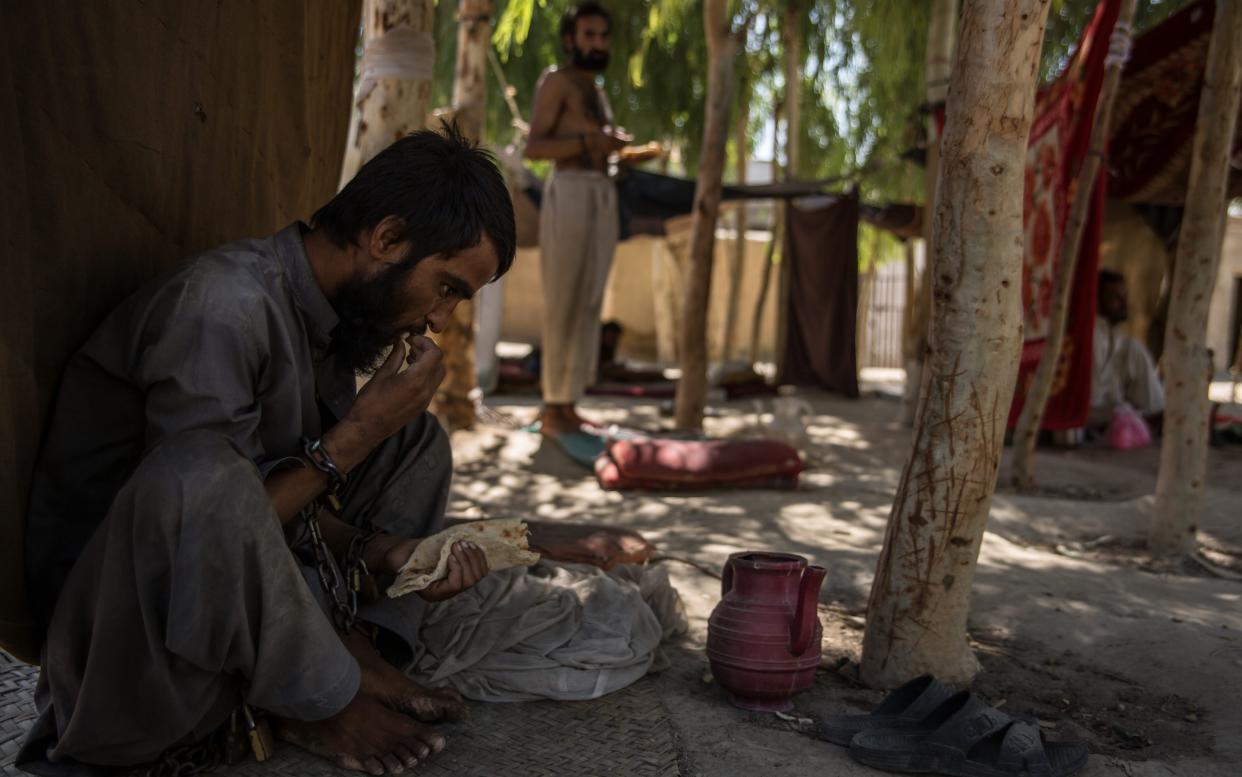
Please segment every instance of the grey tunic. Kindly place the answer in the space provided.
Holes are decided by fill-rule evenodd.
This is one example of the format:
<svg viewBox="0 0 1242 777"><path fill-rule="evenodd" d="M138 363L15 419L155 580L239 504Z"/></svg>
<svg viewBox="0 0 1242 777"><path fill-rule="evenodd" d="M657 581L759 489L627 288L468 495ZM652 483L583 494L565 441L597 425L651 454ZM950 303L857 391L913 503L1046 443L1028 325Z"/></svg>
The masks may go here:
<svg viewBox="0 0 1242 777"><path fill-rule="evenodd" d="M355 394L353 377L322 357L338 318L313 278L297 223L267 239L236 242L203 254L137 292L109 316L68 364L35 475L25 536L29 591L36 615L46 624L67 573L145 452L172 435L189 430L209 430L222 434L265 473L285 457L299 454L301 436L319 436L322 427L315 392L338 418L349 409Z"/></svg>
<svg viewBox="0 0 1242 777"><path fill-rule="evenodd" d="M240 699L283 716L317 720L340 710L358 691L359 667L333 632L306 547L296 528L284 535L262 484L267 472L298 455L302 436L319 436L323 423L345 415L354 398L354 378L324 358L336 316L314 281L296 223L268 240L237 243L206 253L137 293L109 316L69 364L36 475L27 529L28 575L37 609L47 629L37 701L40 715L17 762L36 773L60 773L75 761L118 765L145 762L171 745L201 737L218 725ZM409 537L424 536L441 525L452 473L447 438L433 417L425 413L375 450L350 476L341 517L355 525ZM412 655L425 605L418 596L364 606L359 616L385 627L406 659Z"/></svg>

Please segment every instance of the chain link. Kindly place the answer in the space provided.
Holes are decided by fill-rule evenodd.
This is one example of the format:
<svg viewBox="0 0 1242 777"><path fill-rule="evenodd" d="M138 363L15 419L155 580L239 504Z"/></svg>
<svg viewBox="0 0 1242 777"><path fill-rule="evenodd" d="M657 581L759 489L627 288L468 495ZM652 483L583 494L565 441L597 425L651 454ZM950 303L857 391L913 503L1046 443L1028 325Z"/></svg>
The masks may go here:
<svg viewBox="0 0 1242 777"><path fill-rule="evenodd" d="M217 738L213 736L196 743L171 748L162 753L159 759L140 773L144 777L190 777L215 770L223 764L224 758L223 749Z"/></svg>
<svg viewBox="0 0 1242 777"><path fill-rule="evenodd" d="M343 587L341 578L333 559L331 552L323 538L318 519L318 513L323 504L318 499L311 502L302 512L302 518L307 528L319 582L329 601L333 623L339 631L346 633L353 629L355 623L357 610L357 591L347 582ZM347 581L349 577L349 570L346 570Z"/></svg>

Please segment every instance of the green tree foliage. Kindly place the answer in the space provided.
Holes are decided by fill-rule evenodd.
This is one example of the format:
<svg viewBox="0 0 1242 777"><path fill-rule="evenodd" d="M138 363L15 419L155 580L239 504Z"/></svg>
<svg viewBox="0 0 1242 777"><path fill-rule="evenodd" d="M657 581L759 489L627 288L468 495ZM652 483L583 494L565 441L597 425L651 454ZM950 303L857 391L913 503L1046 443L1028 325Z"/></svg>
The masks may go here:
<svg viewBox="0 0 1242 777"><path fill-rule="evenodd" d="M849 177L856 180L867 201L922 200L922 189L901 160L902 153L919 145L924 118L924 73L929 4L926 0L807 0L803 18L806 59L803 67L801 168L793 173L802 178ZM613 52L604 80L618 122L640 141L656 140L681 149L686 169L694 174L702 135L708 60L699 4L690 0L604 0L613 17ZM498 0L494 41L506 79L515 88L517 104L527 120L537 79L545 68L565 60L557 28L567 0ZM750 119L752 156L767 157L771 151L753 147L759 133L771 120L784 91L778 30L785 0L739 0L733 4L738 18L754 15L740 64L752 93ZM1061 71L1099 0L1053 0L1041 65L1045 81ZM436 11L437 49L434 98L437 105L448 105L453 81L456 1L439 0ZM1139 0L1136 21L1140 31L1162 21L1192 0ZM510 111L498 94L489 103L488 137L502 143L512 137Z"/></svg>

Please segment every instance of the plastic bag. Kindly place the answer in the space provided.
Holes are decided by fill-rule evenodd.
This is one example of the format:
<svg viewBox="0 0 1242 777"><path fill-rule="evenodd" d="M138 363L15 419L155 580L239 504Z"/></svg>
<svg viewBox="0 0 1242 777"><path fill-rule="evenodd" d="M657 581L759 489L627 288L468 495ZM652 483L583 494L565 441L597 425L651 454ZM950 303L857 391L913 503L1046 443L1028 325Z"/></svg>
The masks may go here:
<svg viewBox="0 0 1242 777"><path fill-rule="evenodd" d="M1148 445L1152 440L1150 431L1145 421L1132 407L1123 404L1115 409L1108 431L1107 437L1109 445L1113 448L1119 450L1127 450Z"/></svg>

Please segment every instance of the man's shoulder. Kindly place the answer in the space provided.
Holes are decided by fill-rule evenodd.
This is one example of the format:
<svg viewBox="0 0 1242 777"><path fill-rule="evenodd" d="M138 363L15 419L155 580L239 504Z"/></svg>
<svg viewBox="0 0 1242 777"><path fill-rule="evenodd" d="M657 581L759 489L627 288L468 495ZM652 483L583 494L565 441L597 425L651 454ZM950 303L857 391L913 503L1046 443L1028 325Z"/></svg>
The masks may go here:
<svg viewBox="0 0 1242 777"><path fill-rule="evenodd" d="M161 326L177 325L208 326L218 323L245 329L262 318L262 313L272 302L272 277L279 272L271 239L248 239L232 242L200 253L176 266L141 290L120 311L123 317L142 320Z"/></svg>
<svg viewBox="0 0 1242 777"><path fill-rule="evenodd" d="M563 65L551 65L544 70L541 75L538 82L540 86L547 86L555 88L561 88L568 83L569 74Z"/></svg>

